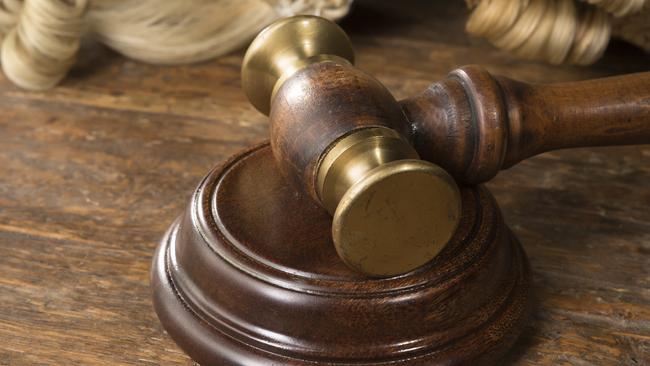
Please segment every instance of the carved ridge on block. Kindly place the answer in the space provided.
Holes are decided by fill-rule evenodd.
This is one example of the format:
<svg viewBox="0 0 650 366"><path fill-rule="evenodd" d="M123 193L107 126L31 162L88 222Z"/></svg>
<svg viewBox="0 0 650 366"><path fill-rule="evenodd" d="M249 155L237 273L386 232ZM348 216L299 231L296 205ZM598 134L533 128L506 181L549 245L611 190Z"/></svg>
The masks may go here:
<svg viewBox="0 0 650 366"><path fill-rule="evenodd" d="M529 277L525 257L518 244L504 224L493 199L485 189L478 187L463 190L469 209L459 240L442 255L435 267L388 280L363 280L341 264L339 276L347 276L357 286L337 293L326 286L321 292L312 292L298 275L294 288L279 287L268 278L273 272L254 277L213 250L236 250L225 242L205 242L206 238L226 241L226 236L214 232L205 237L196 229L207 223L193 222L198 219L211 219L210 215L189 212L202 207L192 203L164 239L156 256L152 277L156 310L169 333L195 360L208 364L263 365L344 365L370 363L378 365L424 365L469 362L483 363L500 356L516 339L527 313ZM272 160L268 146L260 145L229 161L211 172L198 188L193 200L210 203L210 214L213 203L221 210L254 208L256 201L245 194L254 184L236 180L242 177L227 175L264 169L264 163ZM306 214L325 220L307 196L295 197L273 177L270 189L280 189L279 199L290 206L293 199ZM439 273L422 286L405 290L395 289L408 278ZM234 206L214 194L217 189L229 189L229 197L241 195L245 202ZM444 265L458 257L465 257L465 268L460 274L450 264L445 276ZM332 247L320 244L325 254L337 259L336 254L325 252ZM232 236L241 238L242 231L235 231ZM248 265L260 266L255 260L249 260ZM227 169L242 168L239 173ZM277 270L278 277L287 274ZM273 253L259 251L257 255ZM270 258L270 263L282 259ZM231 189L244 189L237 193Z"/></svg>

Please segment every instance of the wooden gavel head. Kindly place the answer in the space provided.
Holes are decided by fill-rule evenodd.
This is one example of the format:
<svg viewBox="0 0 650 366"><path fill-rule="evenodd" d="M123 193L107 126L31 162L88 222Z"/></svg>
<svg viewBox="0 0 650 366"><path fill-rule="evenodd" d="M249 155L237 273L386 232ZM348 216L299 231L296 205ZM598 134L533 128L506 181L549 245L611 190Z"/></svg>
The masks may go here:
<svg viewBox="0 0 650 366"><path fill-rule="evenodd" d="M650 143L650 114L646 107L650 89L650 72L594 80L546 85L527 84L491 74L481 67L467 66L454 70L443 80L433 83L421 94L398 102L376 79L353 66L353 53L348 39L342 30L333 23L318 17L300 16L282 20L268 27L253 42L245 56L242 73L244 89L252 103L262 112L270 115L272 149L278 165L285 175L334 215L333 238L340 256L352 267L370 275L391 275L406 272L432 259L452 236L459 221L460 199L455 183L476 184L488 181L500 171L539 153L562 148Z"/></svg>
<svg viewBox="0 0 650 366"><path fill-rule="evenodd" d="M353 66L354 57L350 42L344 32L335 24L319 17L301 16L284 19L273 24L260 33L248 49L242 66L242 83L248 98L257 109L270 116L271 146L278 165L286 177L311 196L333 215L332 236L338 254L349 266L370 276L389 276L408 272L426 263L438 254L454 233L460 218L460 193L452 177L437 165L421 160L410 142L410 126L399 104L380 82Z"/></svg>

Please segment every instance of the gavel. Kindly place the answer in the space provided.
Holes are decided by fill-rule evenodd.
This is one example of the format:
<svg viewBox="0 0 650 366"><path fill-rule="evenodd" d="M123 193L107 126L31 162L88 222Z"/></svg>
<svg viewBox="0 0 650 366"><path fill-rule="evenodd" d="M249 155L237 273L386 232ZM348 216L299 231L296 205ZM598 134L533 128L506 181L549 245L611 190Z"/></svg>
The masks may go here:
<svg viewBox="0 0 650 366"><path fill-rule="evenodd" d="M352 268L373 277L393 276L413 270L434 258L452 236L460 220L461 200L457 184L478 184L488 181L499 172L527 158L550 150L577 147L650 143L650 72L586 81L545 85L533 85L494 75L477 66L462 67L451 72L445 79L430 86L420 95L399 101L375 78L355 67L352 46L344 31L333 22L314 16L298 16L277 21L261 32L248 48L242 67L242 85L251 103L270 118L271 147L279 168L287 178L333 215L332 236L338 255Z"/></svg>

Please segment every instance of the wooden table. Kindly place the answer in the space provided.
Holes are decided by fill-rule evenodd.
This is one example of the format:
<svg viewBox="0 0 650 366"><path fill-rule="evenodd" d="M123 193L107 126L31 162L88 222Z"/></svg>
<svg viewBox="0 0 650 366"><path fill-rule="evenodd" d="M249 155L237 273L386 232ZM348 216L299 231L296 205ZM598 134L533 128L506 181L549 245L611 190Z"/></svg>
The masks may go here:
<svg viewBox="0 0 650 366"><path fill-rule="evenodd" d="M198 181L214 165L240 149L267 136L267 120L250 106L240 88L239 69L243 53L192 66L160 67L133 62L95 45L83 50L79 64L61 86L46 92L25 92L14 87L5 79L0 80L0 361L0 365L145 364L186 365L192 363L164 332L152 309L149 285L150 262L158 239L187 202ZM510 364L643 365L650 361L650 145L637 147L585 149L547 153L505 172L488 185L500 203L506 219L523 244L532 262L536 310L520 342L507 358ZM462 30L466 12L462 2L386 1L359 1L343 24L356 46L359 66L377 76L399 99L416 93L457 66L476 62L493 72L531 82L557 82L648 70L650 61L642 52L622 43L613 43L602 61L592 67L555 67L517 60L481 41L467 37Z"/></svg>

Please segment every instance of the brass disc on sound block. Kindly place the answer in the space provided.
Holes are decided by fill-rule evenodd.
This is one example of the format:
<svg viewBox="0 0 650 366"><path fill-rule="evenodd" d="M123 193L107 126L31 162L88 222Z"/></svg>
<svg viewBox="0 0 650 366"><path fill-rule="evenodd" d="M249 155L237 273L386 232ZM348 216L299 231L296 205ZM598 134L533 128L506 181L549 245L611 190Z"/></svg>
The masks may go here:
<svg viewBox="0 0 650 366"><path fill-rule="evenodd" d="M196 361L203 365L254 366L332 366L355 365L412 366L463 364L494 364L512 346L523 327L529 307L529 267L523 250L506 226L490 193L481 186L461 188L462 210L459 225L453 236L436 257L416 270L397 276L379 279L366 277L351 269L340 260L332 243L330 215L309 197L296 191L279 172L268 143L239 154L210 172L200 184L186 209L164 237L154 257L151 279L156 312L168 334Z"/></svg>
<svg viewBox="0 0 650 366"><path fill-rule="evenodd" d="M366 176L351 187L342 198L335 212L332 226L333 239L338 253L347 264L361 272L373 276L383 277L405 273L421 266L433 259L447 243L456 229L460 216L460 196L458 189L450 176L439 167L422 160L409 159L389 162L371 170Z"/></svg>

